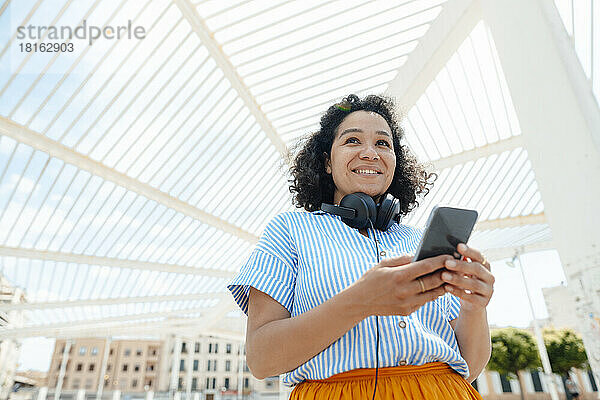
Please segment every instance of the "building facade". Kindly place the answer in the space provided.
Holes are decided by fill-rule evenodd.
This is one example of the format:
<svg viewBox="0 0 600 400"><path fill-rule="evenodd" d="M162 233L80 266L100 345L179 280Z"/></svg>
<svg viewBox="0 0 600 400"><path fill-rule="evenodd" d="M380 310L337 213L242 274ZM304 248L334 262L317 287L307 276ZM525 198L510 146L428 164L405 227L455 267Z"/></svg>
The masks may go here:
<svg viewBox="0 0 600 400"><path fill-rule="evenodd" d="M259 381L252 376L245 362L245 351L242 342L209 336L200 336L192 338L183 338L170 336L162 340L109 340L101 338L88 338L72 339L65 363L61 389L61 398L76 398L76 393L83 391L91 396L96 394L99 385L102 381L102 391L107 399L109 393L117 391L134 394L146 392L169 393L171 398L176 392L193 399L195 394L199 400L238 399L238 392L246 398L276 399L279 394L279 378L274 377ZM56 341L48 375L48 387L50 396L54 395L58 387L63 357L67 343L65 339ZM107 359L104 374L102 371L103 359Z"/></svg>
<svg viewBox="0 0 600 400"><path fill-rule="evenodd" d="M123 340L111 341L99 338L82 338L72 340L65 368L65 372L62 384L62 390L73 390L84 389L88 391L96 391L100 382L102 381L103 391L140 392L147 390L154 390L158 381L161 341L133 340ZM56 342L48 375L48 382L49 388L57 388L66 341L58 339ZM106 367L103 375L102 370L103 360L106 356Z"/></svg>
<svg viewBox="0 0 600 400"><path fill-rule="evenodd" d="M549 385L548 379L541 371L520 371L519 374L524 387L520 388L519 382L516 379L512 380L494 371L484 370L480 376L471 384L475 387L485 400L504 400L521 399L521 389L523 389L525 400L550 400ZM591 371L573 370L570 375L581 391L580 400L593 399L599 399L598 387ZM565 399L565 392L564 387L560 382L560 377L555 375L554 378L557 383L557 388L561 399Z"/></svg>
<svg viewBox="0 0 600 400"><path fill-rule="evenodd" d="M0 400L6 400L10 393L14 383L14 378L20 353L20 343L14 339L5 339L0 341ZM4 276L0 275L0 304L13 303L24 303L26 299L24 292L19 288L12 286ZM13 327L19 327L23 325L23 313L20 311L0 311L0 327L12 326Z"/></svg>

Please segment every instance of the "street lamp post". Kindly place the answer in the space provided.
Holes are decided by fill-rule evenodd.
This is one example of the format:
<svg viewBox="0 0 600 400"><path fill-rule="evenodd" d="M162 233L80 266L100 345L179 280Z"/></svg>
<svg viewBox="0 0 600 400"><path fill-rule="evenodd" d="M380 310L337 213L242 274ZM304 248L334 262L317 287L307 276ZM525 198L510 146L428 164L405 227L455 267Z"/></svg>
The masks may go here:
<svg viewBox="0 0 600 400"><path fill-rule="evenodd" d="M521 274L531 312L534 332L537 342L541 360L544 371L550 383L550 393L552 400L559 400L556 382L553 375L549 359L543 338L539 324L539 322L536 317L528 286L520 258L519 251L513 257L511 262L506 263L512 267L516 267L515 261L518 261L518 268Z"/></svg>

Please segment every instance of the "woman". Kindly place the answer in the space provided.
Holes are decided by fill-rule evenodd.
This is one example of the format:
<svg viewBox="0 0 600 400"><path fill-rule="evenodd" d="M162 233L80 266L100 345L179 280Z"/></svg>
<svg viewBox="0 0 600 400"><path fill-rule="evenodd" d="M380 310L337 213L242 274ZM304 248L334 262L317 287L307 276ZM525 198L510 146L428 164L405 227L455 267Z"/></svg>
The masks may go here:
<svg viewBox="0 0 600 400"><path fill-rule="evenodd" d="M491 349L486 307L492 294L494 279L481 252L461 244L458 253L471 260L460 261L448 256L440 256L412 263L410 253L415 253L422 231L394 222L389 229L354 229L343 223L340 217L320 211L321 203L339 203L349 193L365 193L379 203L383 195L391 194L400 201L402 216L417 206L416 197L427 193L431 178L400 143L403 132L398 126L391 101L376 95L361 99L351 94L340 103L330 107L321 120L320 130L312 135L298 154L291 169L294 178L290 190L295 196L295 204L307 211L282 213L268 224L249 260L228 286L238 304L248 316L246 345L248 367L258 379L285 373L284 383L295 386L290 399L310 398L447 399L481 399L468 383L476 378L488 361Z"/></svg>

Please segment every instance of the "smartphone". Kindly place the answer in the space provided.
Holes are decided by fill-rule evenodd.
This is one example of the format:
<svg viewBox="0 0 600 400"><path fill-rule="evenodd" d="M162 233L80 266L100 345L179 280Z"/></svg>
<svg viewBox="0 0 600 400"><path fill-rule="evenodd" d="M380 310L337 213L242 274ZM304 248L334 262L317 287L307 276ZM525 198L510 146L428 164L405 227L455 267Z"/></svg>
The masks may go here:
<svg viewBox="0 0 600 400"><path fill-rule="evenodd" d="M473 210L448 207L441 207L435 206L428 219L422 239L412 262L440 255L447 254L456 257L458 244L462 242L466 244L471 234L478 217L477 211Z"/></svg>

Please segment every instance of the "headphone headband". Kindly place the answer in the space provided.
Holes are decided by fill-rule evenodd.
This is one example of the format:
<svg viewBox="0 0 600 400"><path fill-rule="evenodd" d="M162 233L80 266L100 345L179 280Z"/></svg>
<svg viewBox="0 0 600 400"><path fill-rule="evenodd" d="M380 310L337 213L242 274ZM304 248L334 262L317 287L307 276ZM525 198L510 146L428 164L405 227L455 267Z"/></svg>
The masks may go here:
<svg viewBox="0 0 600 400"><path fill-rule="evenodd" d="M356 210L352 208L344 207L325 203L321 203L321 210L331 214L337 215L343 218L356 218Z"/></svg>

